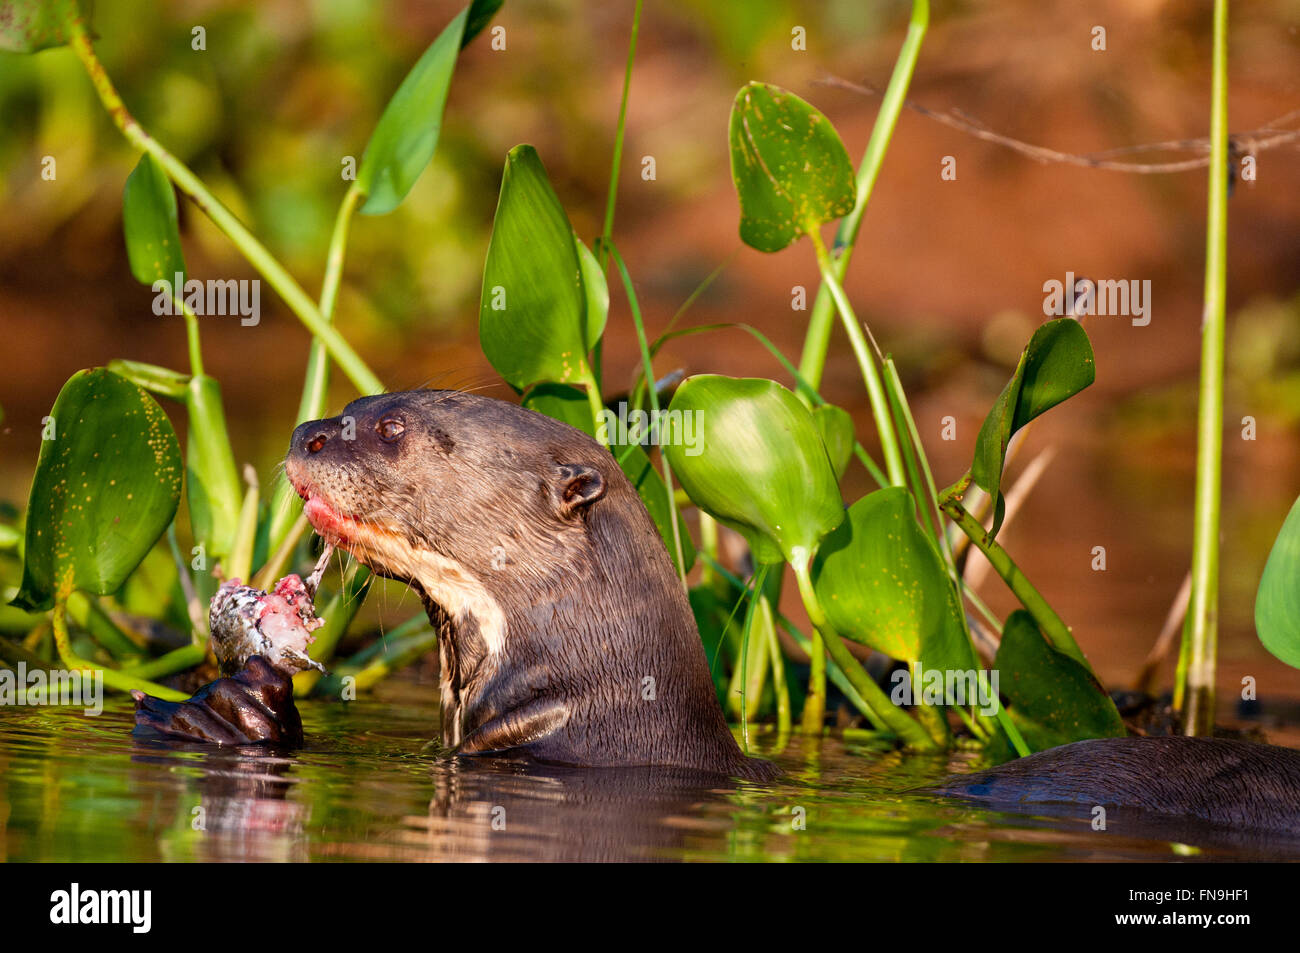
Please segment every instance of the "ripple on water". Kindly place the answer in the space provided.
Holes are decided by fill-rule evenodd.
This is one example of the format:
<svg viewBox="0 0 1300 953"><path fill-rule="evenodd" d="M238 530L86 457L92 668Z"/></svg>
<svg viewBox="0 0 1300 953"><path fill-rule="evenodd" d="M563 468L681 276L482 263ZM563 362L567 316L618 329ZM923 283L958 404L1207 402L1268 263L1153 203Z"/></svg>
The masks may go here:
<svg viewBox="0 0 1300 953"><path fill-rule="evenodd" d="M302 703L308 748L284 757L261 751L147 745L133 739L130 701L111 698L98 718L70 709L10 708L0 714L0 850L4 859L27 861L140 860L470 860L1055 861L1253 858L1277 847L1209 842L1190 850L1169 839L1093 832L1083 819L1012 817L909 791L943 777L950 765L942 758L910 757L831 739L815 749L796 738L775 758L787 775L772 785L727 785L659 770L542 768L509 762L440 763L429 744L439 722L432 690L421 688L346 704Z"/></svg>

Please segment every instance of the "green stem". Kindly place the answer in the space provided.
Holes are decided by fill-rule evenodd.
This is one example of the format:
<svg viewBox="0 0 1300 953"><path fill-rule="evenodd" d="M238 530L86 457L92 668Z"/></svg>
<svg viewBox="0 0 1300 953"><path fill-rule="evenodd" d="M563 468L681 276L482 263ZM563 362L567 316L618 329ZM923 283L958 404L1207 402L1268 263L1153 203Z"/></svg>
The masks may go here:
<svg viewBox="0 0 1300 953"><path fill-rule="evenodd" d="M174 674L196 666L203 662L206 654L206 646L199 644L191 644L174 650L149 661L123 670L123 674L142 679L154 679Z"/></svg>
<svg viewBox="0 0 1300 953"><path fill-rule="evenodd" d="M648 394L653 419L659 419L660 407L648 342L638 301L628 270L620 253L612 241L602 241L602 248L608 248L619 271L629 303L638 340L645 378L649 381ZM669 513L674 545L674 557L683 588L687 589L686 572L678 510L673 501L673 482L671 468L667 456L660 448L660 461L669 504Z"/></svg>
<svg viewBox="0 0 1300 953"><path fill-rule="evenodd" d="M896 486L906 486L905 471L889 405L872 355L861 326L834 272L825 246L818 231L814 229L808 233L816 253L824 284L829 287L863 376L880 439L890 484Z"/></svg>
<svg viewBox="0 0 1300 953"><path fill-rule="evenodd" d="M98 96L115 124L129 142L156 158L178 189L192 200L227 236L309 330L323 341L329 353L364 395L383 392L384 386L338 331L323 319L315 304L301 287L274 257L210 191L190 169L148 134L128 110L97 58L83 22L74 3L65 2L61 9L69 44L87 72Z"/></svg>
<svg viewBox="0 0 1300 953"><path fill-rule="evenodd" d="M856 202L853 210L840 221L834 243L838 252L833 263L833 272L839 282L843 282L864 214L903 106L906 94L919 56L920 48L929 24L929 0L914 0L908 30L882 101L875 125L857 174ZM819 389L833 323L833 302L829 287L824 281L816 297L809 321L800 367L801 373L814 387Z"/></svg>
<svg viewBox="0 0 1300 953"><path fill-rule="evenodd" d="M993 568L1035 620L1050 643L1058 650L1072 657L1091 671L1091 667L1065 624L996 540L991 537L980 523L956 499L948 498L943 501L943 510L985 556Z"/></svg>
<svg viewBox="0 0 1300 953"><path fill-rule="evenodd" d="M111 688L121 691L137 689L164 700L173 701L184 701L188 695L118 670L103 668L79 657L72 651L67 625L67 600L69 593L61 593L56 599L51 619L55 642L61 662L67 669L102 674L104 684Z"/></svg>
<svg viewBox="0 0 1300 953"><path fill-rule="evenodd" d="M823 636L827 652L848 678L850 682L883 723L908 746L920 750L934 750L938 746L919 724L891 702L885 693L870 676L829 624L813 587L810 572L810 556L791 561L805 609L814 628Z"/></svg>
<svg viewBox="0 0 1300 953"><path fill-rule="evenodd" d="M1178 702L1182 702L1183 734L1191 735L1210 734L1213 730L1218 626L1219 547L1222 462L1227 232L1227 192L1229 176L1227 97L1227 54L1228 0L1215 0L1213 19L1213 67L1202 349L1198 421L1198 442L1192 578L1189 607L1183 635L1184 649L1180 656Z"/></svg>
<svg viewBox="0 0 1300 953"><path fill-rule="evenodd" d="M612 235L625 132L627 108L643 2L636 0L626 65L613 153L603 229L601 247L598 251L598 262L603 272L606 263Z"/></svg>
<svg viewBox="0 0 1300 953"><path fill-rule="evenodd" d="M766 616L765 624L768 637L773 683L773 689L776 702L778 723L778 737L783 739L789 736L792 723L792 711L788 685L786 680L785 663L775 623L775 613L766 595L763 595L761 608Z"/></svg>

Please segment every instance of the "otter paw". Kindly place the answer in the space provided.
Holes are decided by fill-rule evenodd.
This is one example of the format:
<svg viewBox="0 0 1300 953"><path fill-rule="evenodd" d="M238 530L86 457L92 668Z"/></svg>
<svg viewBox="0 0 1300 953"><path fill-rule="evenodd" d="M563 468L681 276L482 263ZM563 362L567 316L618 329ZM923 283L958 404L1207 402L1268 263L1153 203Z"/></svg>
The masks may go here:
<svg viewBox="0 0 1300 953"><path fill-rule="evenodd" d="M254 654L237 674L208 683L185 702L168 702L135 690L131 692L136 704L135 719L137 736L167 738L224 745L269 744L300 746L303 742L302 720L294 704L292 679L260 656Z"/></svg>

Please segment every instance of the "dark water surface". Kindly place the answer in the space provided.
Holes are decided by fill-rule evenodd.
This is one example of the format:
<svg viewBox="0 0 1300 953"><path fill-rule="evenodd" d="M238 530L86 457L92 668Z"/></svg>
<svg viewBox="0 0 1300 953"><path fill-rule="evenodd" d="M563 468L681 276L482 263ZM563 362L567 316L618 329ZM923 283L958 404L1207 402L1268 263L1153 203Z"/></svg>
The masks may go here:
<svg viewBox="0 0 1300 953"><path fill-rule="evenodd" d="M133 740L130 700L114 696L98 718L59 708L0 708L0 856L9 861L370 860L648 860L1035 861L1233 859L1296 855L1281 843L1226 843L1178 832L1183 841L1125 835L1113 821L1108 832L1093 832L1083 818L1043 819L999 814L905 791L941 778L950 765L945 758L908 757L830 738L817 748L795 738L776 759L788 775L775 785L726 785L654 771L557 769L500 762L440 762L429 746L439 719L430 686L399 682L385 687L383 698L344 703L300 703L309 746L287 758L256 751L176 750Z"/></svg>

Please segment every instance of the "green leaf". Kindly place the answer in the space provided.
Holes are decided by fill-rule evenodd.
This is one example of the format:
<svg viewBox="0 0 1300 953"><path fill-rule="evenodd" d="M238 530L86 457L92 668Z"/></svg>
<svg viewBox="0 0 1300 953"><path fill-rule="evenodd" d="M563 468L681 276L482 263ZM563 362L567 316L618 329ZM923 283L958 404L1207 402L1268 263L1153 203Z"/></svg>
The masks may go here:
<svg viewBox="0 0 1300 953"><path fill-rule="evenodd" d="M470 6L461 41L461 49L465 48L488 24L503 5L504 0L475 0Z"/></svg>
<svg viewBox="0 0 1300 953"><path fill-rule="evenodd" d="M156 402L140 388L103 368L80 371L65 384L52 408L53 438L42 442L29 499L23 582L13 604L34 611L48 609L58 595L65 598L74 588L101 595L117 591L172 521L181 491L182 465L178 441L168 419Z"/></svg>
<svg viewBox="0 0 1300 953"><path fill-rule="evenodd" d="M1047 322L1037 329L1022 354L1014 374L998 398L982 426L977 439L971 474L975 482L996 498L1000 496L1001 477L1007 448L1012 435L1031 420L1092 384L1096 376L1093 352L1086 333L1077 320L1064 318ZM994 534L1000 523L999 519L994 525Z"/></svg>
<svg viewBox="0 0 1300 953"><path fill-rule="evenodd" d="M1265 566L1258 589L1255 606L1255 624L1261 643L1275 656L1289 665L1300 668L1300 498L1291 509L1275 541Z"/></svg>
<svg viewBox="0 0 1300 953"><path fill-rule="evenodd" d="M521 144L508 153L484 271L480 312L480 342L487 359L509 384L522 391L538 381L581 382L586 372L586 356L604 329L604 313L590 313L602 298L598 290L592 292L590 305L584 266L569 222L534 147ZM608 290L602 295L607 309Z"/></svg>
<svg viewBox="0 0 1300 953"><path fill-rule="evenodd" d="M812 414L822 438L837 479L842 478L851 459L856 437L851 416L841 408L830 404L822 404L813 409Z"/></svg>
<svg viewBox="0 0 1300 953"><path fill-rule="evenodd" d="M211 377L201 376L190 379L185 398L189 421L186 458L186 493L193 537L213 557L221 557L230 553L239 520L243 494L229 438L219 383Z"/></svg>
<svg viewBox="0 0 1300 953"><path fill-rule="evenodd" d="M851 212L856 202L854 171L849 155L830 121L818 110L794 94L774 86L752 82L739 91L732 108L729 131L731 168L741 207L740 237L745 243L761 251L776 252L788 246L801 235Z"/></svg>
<svg viewBox="0 0 1300 953"><path fill-rule="evenodd" d="M66 43L59 13L59 4L45 0L0 0L0 51L20 53L31 53ZM89 18L89 5L87 1L85 17Z"/></svg>
<svg viewBox="0 0 1300 953"><path fill-rule="evenodd" d="M356 186L367 198L360 210L363 214L375 215L390 212L401 203L431 160L436 150L449 88L471 8L466 8L459 13L426 50L392 96L370 138L357 173Z"/></svg>
<svg viewBox="0 0 1300 953"><path fill-rule="evenodd" d="M675 549L672 530L669 497L663 480L645 452L638 445L610 447L611 452L637 491L657 527L667 549L675 560ZM595 431L590 402L583 391L573 386L545 382L528 389L522 401L523 406L568 424L595 438ZM688 572L695 560L695 550L689 533L683 523L679 522L685 568Z"/></svg>
<svg viewBox="0 0 1300 953"><path fill-rule="evenodd" d="M585 310L583 324L583 337L589 349L602 337L606 325L609 308L609 291L605 275L595 256L575 234L574 241L578 253L580 269L585 295Z"/></svg>
<svg viewBox="0 0 1300 953"><path fill-rule="evenodd" d="M164 280L173 286L173 295L181 296L184 282L175 287L176 274L185 275L185 265L179 234L176 198L172 185L161 165L152 155L145 153L127 179L123 199L123 225L131 272L137 281L152 286L155 281Z"/></svg>
<svg viewBox="0 0 1300 953"><path fill-rule="evenodd" d="M1018 609L1008 617L994 665L999 678L998 692L1010 702L1008 711L1030 747L1039 750L1090 738L1125 736L1127 732L1113 702L1089 671L1076 660L1055 649L1048 643L1027 611Z"/></svg>
<svg viewBox="0 0 1300 953"><path fill-rule="evenodd" d="M833 630L903 662L921 661L927 669L974 669L975 661L945 565L933 542L916 522L914 498L905 487L890 487L866 495L848 509L848 518L823 540L812 570L815 590Z"/></svg>
<svg viewBox="0 0 1300 953"><path fill-rule="evenodd" d="M191 378L189 374L146 363L120 359L109 361L108 370L128 380L151 393L181 401L185 398Z"/></svg>
<svg viewBox="0 0 1300 953"><path fill-rule="evenodd" d="M835 475L812 413L789 391L768 379L741 379L712 375L691 376L678 389L669 408L670 413L694 413L701 440L691 449L679 441L666 442L664 451L690 499L724 524L745 535L758 563L810 560L823 536L842 522L845 513Z"/></svg>

